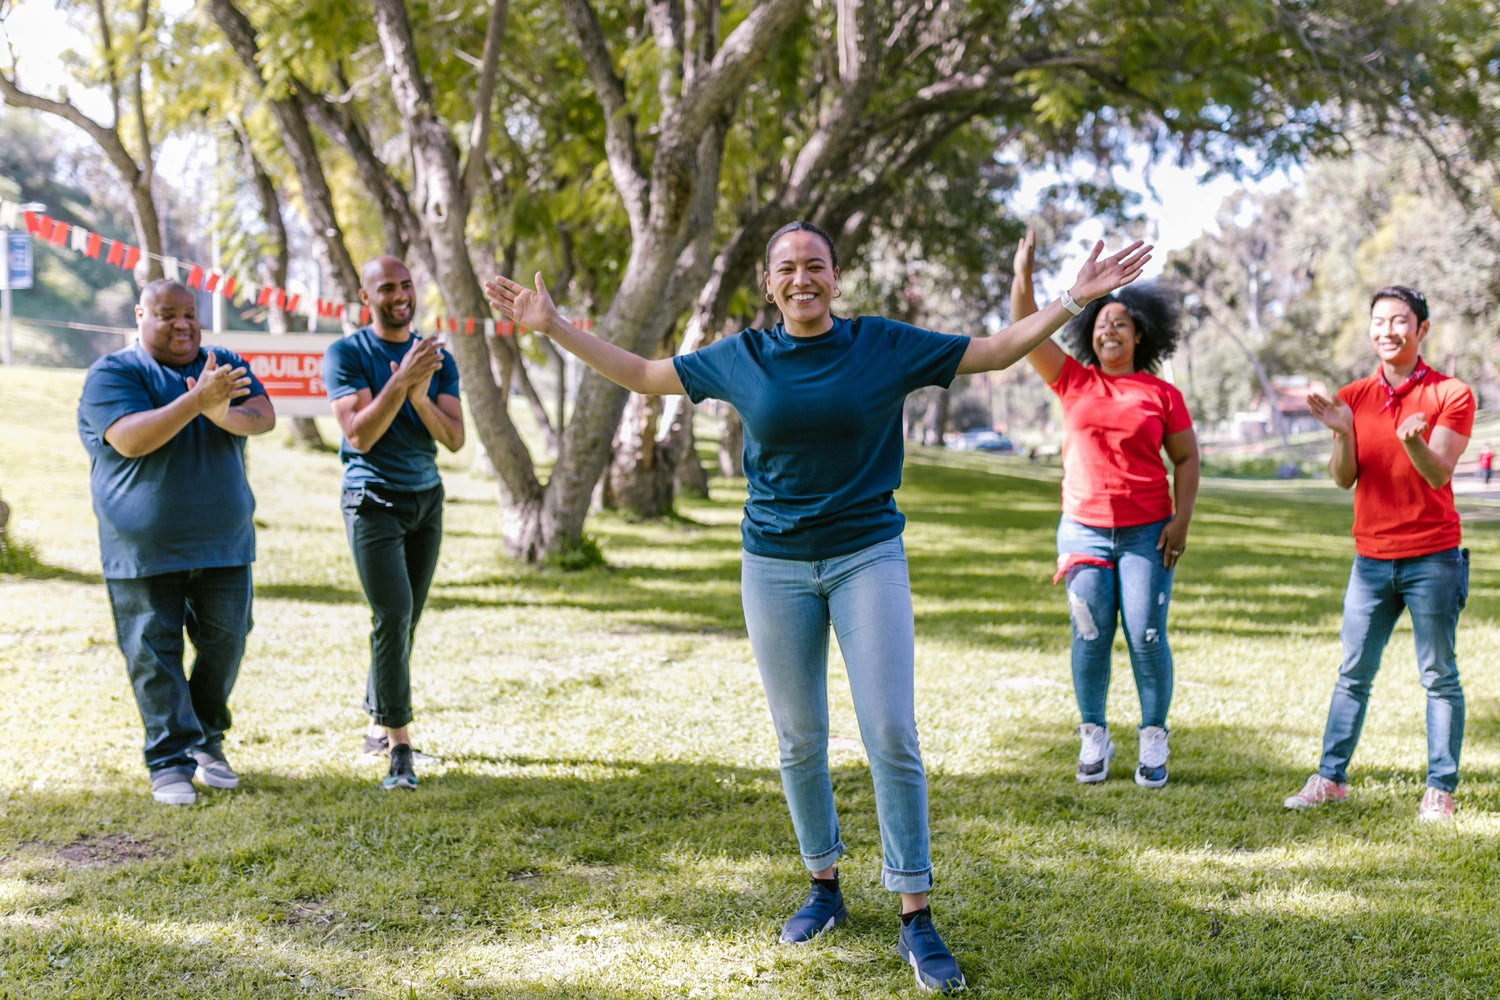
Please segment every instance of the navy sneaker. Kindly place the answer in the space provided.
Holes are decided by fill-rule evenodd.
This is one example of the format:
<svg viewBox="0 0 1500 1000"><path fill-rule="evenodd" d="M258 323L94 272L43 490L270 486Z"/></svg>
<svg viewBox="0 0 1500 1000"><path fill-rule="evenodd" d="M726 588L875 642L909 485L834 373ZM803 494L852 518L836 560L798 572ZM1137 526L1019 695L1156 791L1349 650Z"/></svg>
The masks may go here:
<svg viewBox="0 0 1500 1000"><path fill-rule="evenodd" d="M919 989L947 994L965 990L966 983L955 958L943 942L932 923L930 911L923 909L908 923L903 922L897 948L899 956L912 966Z"/></svg>
<svg viewBox="0 0 1500 1000"><path fill-rule="evenodd" d="M817 881L812 881L807 899L786 923L783 928L779 939L782 944L806 944L825 931L845 921L848 915L841 890L831 891Z"/></svg>
<svg viewBox="0 0 1500 1000"><path fill-rule="evenodd" d="M385 790L401 789L412 790L417 789L417 778L413 765L413 752L408 744L398 744L390 748L390 763L387 777L382 780L381 787Z"/></svg>

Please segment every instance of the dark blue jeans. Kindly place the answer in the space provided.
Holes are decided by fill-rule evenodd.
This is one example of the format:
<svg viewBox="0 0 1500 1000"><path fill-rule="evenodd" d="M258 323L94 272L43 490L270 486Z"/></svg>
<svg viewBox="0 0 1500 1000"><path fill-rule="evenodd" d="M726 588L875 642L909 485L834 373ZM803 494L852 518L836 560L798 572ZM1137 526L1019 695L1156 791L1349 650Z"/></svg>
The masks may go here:
<svg viewBox="0 0 1500 1000"><path fill-rule="evenodd" d="M1426 723L1429 760L1426 785L1452 793L1455 788L1464 727L1465 704L1456 664L1455 641L1457 620L1468 596L1469 550L1455 548L1423 556L1390 560L1356 556L1345 597L1341 640L1344 658L1334 690L1326 727L1319 774L1340 784L1347 780L1347 766L1359 741L1372 684L1380 666L1384 648L1403 609L1410 610L1420 682L1427 691Z"/></svg>
<svg viewBox="0 0 1500 1000"><path fill-rule="evenodd" d="M197 766L190 752L200 748L217 749L232 721L227 702L235 682L251 624L252 585L249 565L175 572L139 578L106 580L119 645L123 654L145 730L144 759L150 772L175 771L191 775ZM190 675L184 668L184 628L196 651Z"/></svg>
<svg viewBox="0 0 1500 1000"><path fill-rule="evenodd" d="M415 630L426 600L439 555L444 493L441 485L420 492L402 491L374 484L343 490L342 511L358 575L372 610L371 662L364 708L376 724L394 729L411 722L410 656Z"/></svg>

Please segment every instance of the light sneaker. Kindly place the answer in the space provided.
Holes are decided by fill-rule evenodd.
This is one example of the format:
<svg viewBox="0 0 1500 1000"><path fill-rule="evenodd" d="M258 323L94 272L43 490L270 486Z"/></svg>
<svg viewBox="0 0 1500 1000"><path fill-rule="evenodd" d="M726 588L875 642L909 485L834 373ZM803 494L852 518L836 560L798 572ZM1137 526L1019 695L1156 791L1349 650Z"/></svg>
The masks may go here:
<svg viewBox="0 0 1500 1000"><path fill-rule="evenodd" d="M1115 752L1114 744L1110 739L1107 726L1084 723L1078 730L1081 741L1079 756L1076 771L1076 780L1081 783L1094 783L1104 781L1107 777L1109 764Z"/></svg>
<svg viewBox="0 0 1500 1000"><path fill-rule="evenodd" d="M1343 783L1338 783L1314 773L1308 780L1300 792L1284 800L1284 806L1289 809L1303 809L1326 803L1336 803L1345 801L1347 797L1347 786Z"/></svg>
<svg viewBox="0 0 1500 1000"><path fill-rule="evenodd" d="M967 985L954 957L942 940L932 923L930 912L924 907L910 922L902 924L897 947L898 955L911 966L919 989L947 994L963 991Z"/></svg>
<svg viewBox="0 0 1500 1000"><path fill-rule="evenodd" d="M1167 731L1161 727L1150 726L1141 728L1138 733L1139 741L1138 767L1135 773L1135 781L1137 785L1149 788L1159 788L1167 784L1168 774L1166 763L1169 753Z"/></svg>
<svg viewBox="0 0 1500 1000"><path fill-rule="evenodd" d="M238 786L239 779L226 760L220 748L202 748L191 752L197 764L195 777L200 782L215 789L232 789Z"/></svg>
<svg viewBox="0 0 1500 1000"><path fill-rule="evenodd" d="M831 891L814 879L806 900L785 924L779 936L780 943L795 945L811 942L817 936L843 922L848 916L841 890Z"/></svg>
<svg viewBox="0 0 1500 1000"><path fill-rule="evenodd" d="M1441 789L1429 786L1425 790L1419 806L1418 819L1422 822L1446 822L1452 820L1454 812L1454 802L1451 794Z"/></svg>
<svg viewBox="0 0 1500 1000"><path fill-rule="evenodd" d="M413 765L413 755L410 747L405 744L398 744L390 749L390 762L388 774L381 782L381 787L385 790L405 789L414 791L417 787L418 781Z"/></svg>
<svg viewBox="0 0 1500 1000"><path fill-rule="evenodd" d="M189 776L180 772L170 771L151 774L152 796L156 802L167 805L193 805L196 800L196 792Z"/></svg>

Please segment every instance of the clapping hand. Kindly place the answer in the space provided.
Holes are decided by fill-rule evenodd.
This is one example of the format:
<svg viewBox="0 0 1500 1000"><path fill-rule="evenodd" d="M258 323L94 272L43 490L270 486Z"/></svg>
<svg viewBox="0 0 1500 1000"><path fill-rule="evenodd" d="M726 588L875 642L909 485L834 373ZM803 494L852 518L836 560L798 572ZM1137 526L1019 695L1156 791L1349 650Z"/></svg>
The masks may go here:
<svg viewBox="0 0 1500 1000"><path fill-rule="evenodd" d="M1352 435L1354 431L1352 411L1347 404L1337 397L1330 398L1318 393L1310 393L1305 397L1313 416L1335 433L1347 436Z"/></svg>
<svg viewBox="0 0 1500 1000"><path fill-rule="evenodd" d="M246 368L220 365L214 350L208 350L204 367L198 377L188 376L186 380L189 394L194 395L202 415L217 424L225 418L232 400L250 395L251 379Z"/></svg>
<svg viewBox="0 0 1500 1000"><path fill-rule="evenodd" d="M390 362L391 381L409 397L426 393L431 379L442 367L441 353L435 340L421 339L414 344L403 357L400 363Z"/></svg>
<svg viewBox="0 0 1500 1000"><path fill-rule="evenodd" d="M1425 412L1417 412L1407 417L1397 428L1396 432L1399 440L1405 443L1420 439L1430 429L1427 421Z"/></svg>

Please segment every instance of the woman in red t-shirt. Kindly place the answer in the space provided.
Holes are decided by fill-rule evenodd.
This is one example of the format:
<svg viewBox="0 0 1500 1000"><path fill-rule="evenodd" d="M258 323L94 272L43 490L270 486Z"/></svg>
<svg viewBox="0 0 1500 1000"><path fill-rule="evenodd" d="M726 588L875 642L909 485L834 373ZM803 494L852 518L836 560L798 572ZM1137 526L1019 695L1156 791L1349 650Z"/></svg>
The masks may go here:
<svg viewBox="0 0 1500 1000"><path fill-rule="evenodd" d="M1167 783L1167 717L1173 686L1173 664L1165 630L1174 569L1183 552L1199 480L1198 445L1181 392L1149 372L1174 351L1177 337L1177 308L1159 287L1127 287L1078 309L1063 296L1074 317L1062 330L1073 356L1048 339L1026 357L1062 402L1065 426L1063 450L1063 512L1058 531L1058 580L1065 579L1072 622L1071 665L1081 720L1077 781L1089 783L1105 780L1114 750L1105 715L1111 665L1110 656L1117 620L1123 624L1141 707L1137 785L1155 788ZM1036 310L1032 282L1035 234L1029 231L1017 248L1011 298L1012 322ZM1171 485L1161 455L1163 449L1174 468Z"/></svg>

